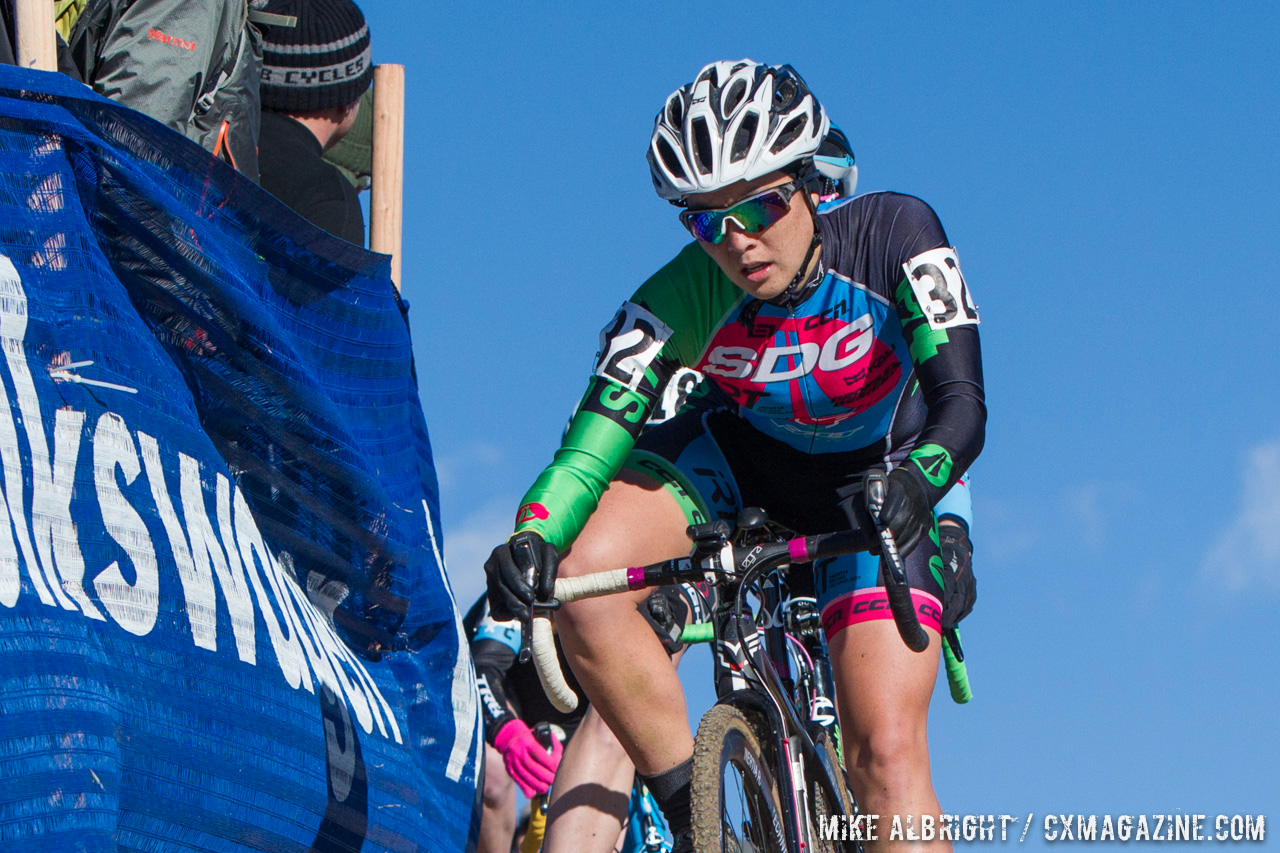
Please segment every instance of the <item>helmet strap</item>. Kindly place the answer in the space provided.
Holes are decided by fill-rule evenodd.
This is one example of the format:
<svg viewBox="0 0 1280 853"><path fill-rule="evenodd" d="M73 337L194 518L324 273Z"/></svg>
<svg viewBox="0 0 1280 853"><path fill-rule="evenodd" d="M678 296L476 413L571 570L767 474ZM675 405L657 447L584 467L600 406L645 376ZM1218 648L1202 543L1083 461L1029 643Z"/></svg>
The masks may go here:
<svg viewBox="0 0 1280 853"><path fill-rule="evenodd" d="M812 172L799 180L799 194L803 196L806 206L810 213L814 231L810 244L798 271L793 279L779 296L770 301L780 305L797 304L806 294L809 288L820 275L821 263L815 265L814 276L807 275L815 253L821 245L821 232L818 224L816 209L807 187L817 172Z"/></svg>

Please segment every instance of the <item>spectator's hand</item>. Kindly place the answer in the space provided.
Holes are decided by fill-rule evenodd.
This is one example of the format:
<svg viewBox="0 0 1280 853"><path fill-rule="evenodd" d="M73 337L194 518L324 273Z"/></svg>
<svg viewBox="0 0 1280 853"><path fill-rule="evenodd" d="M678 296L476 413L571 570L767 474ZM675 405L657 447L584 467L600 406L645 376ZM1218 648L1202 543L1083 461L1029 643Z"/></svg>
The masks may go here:
<svg viewBox="0 0 1280 853"><path fill-rule="evenodd" d="M526 797L531 798L545 793L549 790L562 755L563 747L559 740L553 737L551 751L542 745L523 721L516 719L505 724L495 738L495 747L503 756L506 769Z"/></svg>
<svg viewBox="0 0 1280 853"><path fill-rule="evenodd" d="M900 555L904 560L934 523L932 509L927 500L924 488L908 468L898 467L888 472L885 503L880 515L881 525L888 527L893 534Z"/></svg>
<svg viewBox="0 0 1280 853"><path fill-rule="evenodd" d="M537 532L526 531L517 534L494 550L485 565L490 610L496 620L503 621L517 618L527 622L530 617L530 606L535 601L549 601L553 596L559 556L554 546L547 544Z"/></svg>

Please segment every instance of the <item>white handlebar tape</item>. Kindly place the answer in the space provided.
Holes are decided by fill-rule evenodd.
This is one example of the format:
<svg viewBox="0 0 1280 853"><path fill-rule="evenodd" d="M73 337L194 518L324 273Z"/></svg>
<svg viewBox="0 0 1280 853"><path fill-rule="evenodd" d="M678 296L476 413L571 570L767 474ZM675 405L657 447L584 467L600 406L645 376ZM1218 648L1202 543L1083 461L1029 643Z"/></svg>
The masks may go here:
<svg viewBox="0 0 1280 853"><path fill-rule="evenodd" d="M605 572L595 573L579 577L557 579L554 594L561 602L570 602L582 599L596 597L630 590L629 576L630 570L624 568Z"/></svg>
<svg viewBox="0 0 1280 853"><path fill-rule="evenodd" d="M549 700L561 713L569 713L575 710L578 704L578 697L568 686L563 676L555 646L553 623L547 615L535 615L532 625L532 653L541 684ZM554 594L562 603L631 590L629 579L630 571L626 568L574 578L561 578L556 581Z"/></svg>
<svg viewBox="0 0 1280 853"><path fill-rule="evenodd" d="M559 665L554 639L554 631L551 619L544 615L538 615L533 618L532 629L532 653L541 684L548 698L556 709L564 713L574 712L578 704L578 697L568 686Z"/></svg>

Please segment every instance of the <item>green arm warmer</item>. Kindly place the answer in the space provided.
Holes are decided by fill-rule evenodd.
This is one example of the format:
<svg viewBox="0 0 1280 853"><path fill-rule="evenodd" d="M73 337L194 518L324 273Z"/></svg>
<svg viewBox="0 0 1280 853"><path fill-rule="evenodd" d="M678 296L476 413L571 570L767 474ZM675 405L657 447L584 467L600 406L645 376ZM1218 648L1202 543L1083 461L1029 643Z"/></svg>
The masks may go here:
<svg viewBox="0 0 1280 853"><path fill-rule="evenodd" d="M592 377L583 401L550 465L540 475L526 494L517 515L516 531L534 530L559 550L567 548L581 531L612 479L617 475L655 403L654 399L598 377Z"/></svg>

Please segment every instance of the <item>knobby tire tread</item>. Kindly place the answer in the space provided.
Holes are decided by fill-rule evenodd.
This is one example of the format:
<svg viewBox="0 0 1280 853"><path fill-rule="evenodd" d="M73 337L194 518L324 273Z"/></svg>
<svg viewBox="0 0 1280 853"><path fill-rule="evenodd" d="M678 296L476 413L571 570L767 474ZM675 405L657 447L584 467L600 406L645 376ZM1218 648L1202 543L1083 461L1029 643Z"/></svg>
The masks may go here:
<svg viewBox="0 0 1280 853"><path fill-rule="evenodd" d="M832 764L837 770L841 788L839 810L834 810L822 786L818 781L818 768L813 768L806 780L806 789L809 793L811 807L815 818L815 824L811 828L810 836L813 841L813 853L851 853L862 850L858 842L837 840L823 840L819 831L821 825L818 818L839 814L850 816L854 814L855 808L844 777L843 764L831 738L825 735L819 738L816 745L827 752Z"/></svg>
<svg viewBox="0 0 1280 853"><path fill-rule="evenodd" d="M702 717L695 740L691 790L694 844L696 853L722 853L738 849L735 845L726 846L722 817L724 772L730 761L732 744L741 744L744 754L752 754L763 778L762 796L757 800L764 813L759 816L772 825L760 827L765 842L760 853L788 853L776 771L772 760L766 756L756 732L757 726L737 708L727 705L715 705ZM740 768L738 774L745 780L758 781Z"/></svg>

